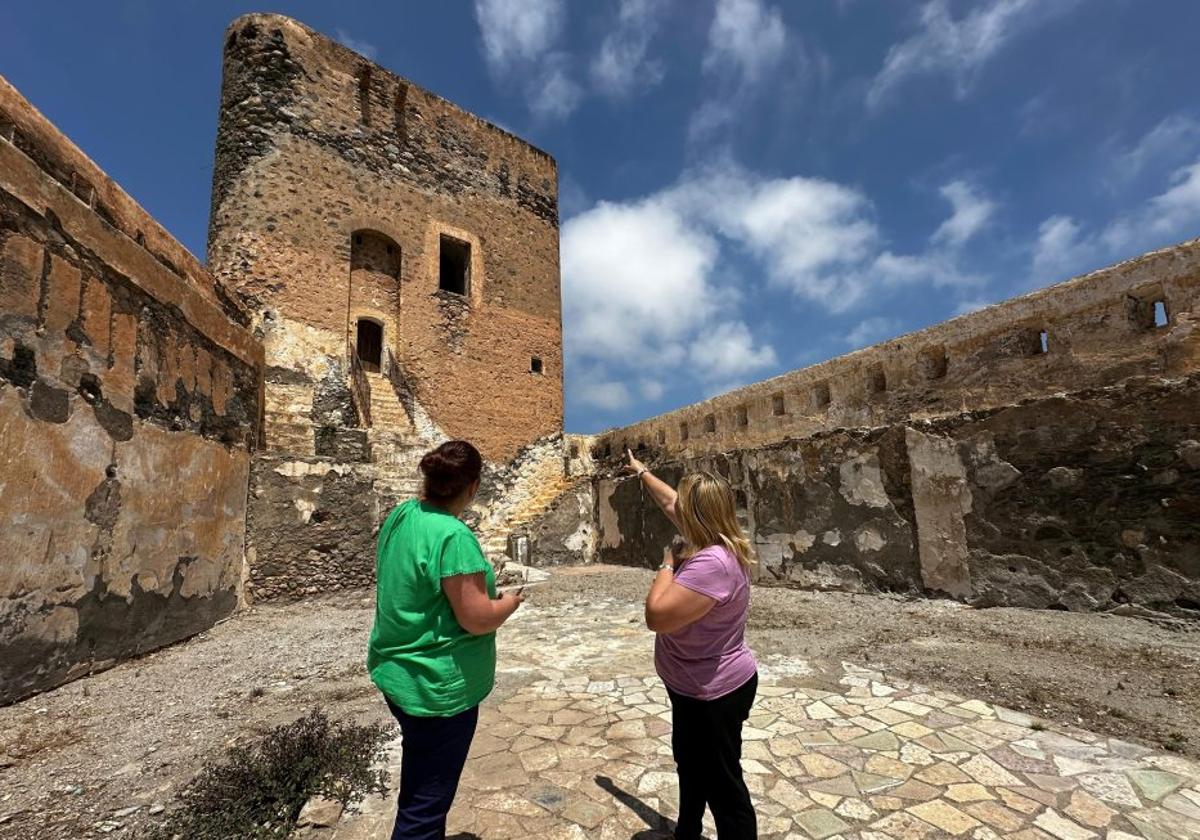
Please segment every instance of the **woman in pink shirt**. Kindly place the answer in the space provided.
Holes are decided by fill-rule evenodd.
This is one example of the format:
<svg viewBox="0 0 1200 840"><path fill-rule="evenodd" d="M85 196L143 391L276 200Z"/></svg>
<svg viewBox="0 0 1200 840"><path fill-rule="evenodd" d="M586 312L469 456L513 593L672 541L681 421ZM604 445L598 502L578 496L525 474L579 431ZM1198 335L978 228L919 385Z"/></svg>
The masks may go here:
<svg viewBox="0 0 1200 840"><path fill-rule="evenodd" d="M646 600L645 614L648 627L656 633L655 668L666 686L672 705L672 747L680 785L679 817L675 832L676 840L698 840L706 804L712 811L720 840L750 840L757 837L756 818L741 769L742 727L749 715L757 687L757 665L744 639L750 596L751 546L737 520L734 494L726 479L705 471L684 476L676 491L652 473L628 451L629 466L685 539L688 547L661 564Z"/></svg>

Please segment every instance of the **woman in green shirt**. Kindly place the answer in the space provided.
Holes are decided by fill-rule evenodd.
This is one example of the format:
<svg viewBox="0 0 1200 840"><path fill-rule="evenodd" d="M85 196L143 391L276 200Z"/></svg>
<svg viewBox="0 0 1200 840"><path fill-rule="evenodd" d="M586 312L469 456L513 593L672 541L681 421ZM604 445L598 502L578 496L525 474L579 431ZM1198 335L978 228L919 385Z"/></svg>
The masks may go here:
<svg viewBox="0 0 1200 840"><path fill-rule="evenodd" d="M450 441L425 455L419 465L425 481L422 496L397 506L386 519L378 535L376 613L369 644L367 668L401 726L403 738L400 793L392 840L440 840L445 837L446 816L452 804L478 721L478 705L493 688L496 661L495 631L524 601L520 593L496 596L494 572L472 531L458 518L478 492L483 461L477 449L466 441Z"/></svg>

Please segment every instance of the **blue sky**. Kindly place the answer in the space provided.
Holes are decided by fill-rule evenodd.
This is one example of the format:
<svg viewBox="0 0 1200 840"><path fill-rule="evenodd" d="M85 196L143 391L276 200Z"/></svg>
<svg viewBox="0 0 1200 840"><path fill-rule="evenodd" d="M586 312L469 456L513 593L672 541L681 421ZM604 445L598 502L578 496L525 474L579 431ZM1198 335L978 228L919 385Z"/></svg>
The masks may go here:
<svg viewBox="0 0 1200 840"><path fill-rule="evenodd" d="M1150 249L1200 234L1200 103L1195 94L1200 4L1187 0L929 0L792 0L477 0L335 4L279 0L272 9L292 15L463 106L530 139L557 157L560 174L568 430L585 432L636 420L750 382L825 359ZM9 5L0 35L0 71L199 256L204 250L219 83L221 33L232 17L257 7L237 2L125 2Z"/></svg>

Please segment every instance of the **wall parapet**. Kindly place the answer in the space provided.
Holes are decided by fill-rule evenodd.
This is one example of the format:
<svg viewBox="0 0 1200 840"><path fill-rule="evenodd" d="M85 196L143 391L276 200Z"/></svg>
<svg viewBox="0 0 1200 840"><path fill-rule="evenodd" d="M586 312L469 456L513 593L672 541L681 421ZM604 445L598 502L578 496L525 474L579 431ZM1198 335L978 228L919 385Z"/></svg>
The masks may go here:
<svg viewBox="0 0 1200 840"><path fill-rule="evenodd" d="M919 420L1009 404L1086 387L1109 385L1131 376L1185 374L1197 369L1200 357L1200 238L1147 254L825 362L791 372L597 436L592 452L599 460L616 458L627 445L647 457L699 455L768 444L843 428L879 427L909 419Z"/></svg>

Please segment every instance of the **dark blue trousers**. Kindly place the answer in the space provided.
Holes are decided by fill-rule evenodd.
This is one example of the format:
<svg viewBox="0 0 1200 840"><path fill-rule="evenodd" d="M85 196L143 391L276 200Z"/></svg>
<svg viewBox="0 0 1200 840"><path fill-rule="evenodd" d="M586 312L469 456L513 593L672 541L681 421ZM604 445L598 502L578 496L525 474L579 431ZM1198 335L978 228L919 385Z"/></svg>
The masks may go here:
<svg viewBox="0 0 1200 840"><path fill-rule="evenodd" d="M409 715L387 699L388 707L401 726L402 734L401 776L397 815L391 840L441 840L445 838L447 814L452 806L478 721L478 706L457 715L448 717L421 717Z"/></svg>

